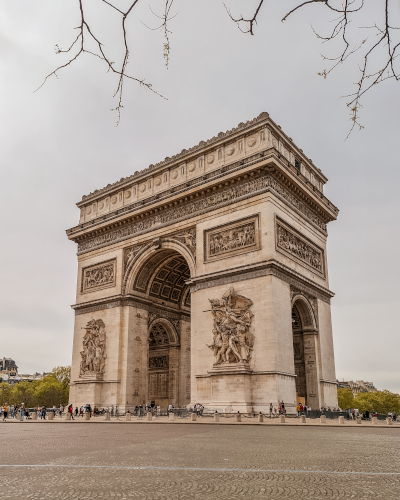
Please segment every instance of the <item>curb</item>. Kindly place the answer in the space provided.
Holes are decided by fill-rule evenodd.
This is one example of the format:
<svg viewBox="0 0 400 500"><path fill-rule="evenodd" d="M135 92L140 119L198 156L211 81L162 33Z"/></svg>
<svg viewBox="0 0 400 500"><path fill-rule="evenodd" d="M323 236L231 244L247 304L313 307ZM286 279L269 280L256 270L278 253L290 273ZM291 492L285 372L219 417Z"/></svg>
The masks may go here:
<svg viewBox="0 0 400 500"><path fill-rule="evenodd" d="M25 420L21 423L33 424L35 423L48 424L71 424L75 423L84 424L123 424L128 425L133 424L140 425L147 424L152 425L156 424L167 425L171 424L186 425L215 425L219 426L228 425L250 426L277 427L297 427L308 428L313 427L330 428L335 427L351 429L352 428L362 428L366 429L385 428L400 429L400 426L394 425L380 424L376 425L370 424L348 424L328 423L324 424L318 423L291 423L287 422L283 423L253 422L221 422L175 421L160 421L156 420L151 422L146 420L140 421L127 421L123 420L115 421L93 420L85 421L70 420L36 421L27 421ZM15 424L20 423L20 421L15 420L13 421L0 422L0 424L10 423Z"/></svg>

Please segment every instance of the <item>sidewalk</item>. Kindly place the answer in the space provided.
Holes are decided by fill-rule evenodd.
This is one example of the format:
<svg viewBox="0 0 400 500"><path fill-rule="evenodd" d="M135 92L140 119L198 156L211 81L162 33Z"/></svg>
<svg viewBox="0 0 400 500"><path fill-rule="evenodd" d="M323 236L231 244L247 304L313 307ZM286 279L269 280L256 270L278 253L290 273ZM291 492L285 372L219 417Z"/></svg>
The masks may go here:
<svg viewBox="0 0 400 500"><path fill-rule="evenodd" d="M301 423L299 418L287 418L285 423L281 423L278 418L264 418L264 422L258 422L258 417L242 417L242 422L235 422L233 417L222 417L220 414L220 422L214 422L213 417L200 417L195 421L191 421L190 416L187 418L178 418L170 421L168 417L164 416L148 421L146 415L140 419L132 415L132 421L126 421L124 415L117 419L105 420L104 416L92 417L89 421L82 418L77 418L74 420L67 420L57 417L53 420L25 420L21 422L15 419L7 419L5 422L0 420L0 424L61 424L59 423L74 424L81 423L88 424L137 424L141 425L146 424L160 424L207 425L240 425L275 426L322 427L338 427L347 428L351 427L362 428L385 428L400 429L400 422L395 422L391 425L387 425L385 421L378 421L378 424L374 424L370 421L363 421L360 425L353 421L349 421L345 420L344 424L339 424L338 420L328 420L323 424L317 419L306 419L306 423Z"/></svg>

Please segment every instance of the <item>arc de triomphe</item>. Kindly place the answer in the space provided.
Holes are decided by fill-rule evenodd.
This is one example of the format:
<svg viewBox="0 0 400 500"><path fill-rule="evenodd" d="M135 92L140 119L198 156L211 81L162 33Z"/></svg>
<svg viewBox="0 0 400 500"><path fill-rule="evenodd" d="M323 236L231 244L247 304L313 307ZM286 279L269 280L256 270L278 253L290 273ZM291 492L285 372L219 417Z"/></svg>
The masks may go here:
<svg viewBox="0 0 400 500"><path fill-rule="evenodd" d="M270 404L284 401L289 412L295 411L296 401L303 401L313 408L337 405L336 385L330 305L333 294L329 289L326 251L327 223L337 218L338 210L323 194L326 177L265 112L258 117L187 150L83 197L77 205L80 209L80 224L66 231L69 238L78 244L78 269L72 366L70 400L75 405L91 404L96 406L117 405L122 409L154 401L156 405L181 407L198 403L217 410L266 411Z"/></svg>

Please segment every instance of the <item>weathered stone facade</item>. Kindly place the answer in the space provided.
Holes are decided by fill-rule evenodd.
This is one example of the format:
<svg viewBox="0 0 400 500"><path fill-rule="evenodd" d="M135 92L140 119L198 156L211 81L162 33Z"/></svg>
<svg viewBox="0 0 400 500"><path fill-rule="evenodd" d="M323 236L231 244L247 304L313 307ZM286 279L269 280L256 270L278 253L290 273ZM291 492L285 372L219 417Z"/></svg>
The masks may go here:
<svg viewBox="0 0 400 500"><path fill-rule="evenodd" d="M294 410L299 399L314 407L337 405L330 304L333 293L329 291L326 255L327 223L337 218L338 210L322 193L326 178L269 117L265 112L258 117L199 145L84 197L78 204L81 212L79 225L67 231L67 236L78 244L78 273L75 329L70 397L72 404L117 405L123 408L154 401L164 407L171 403L176 407L199 403L218 410L264 411L272 403L284 401L289 412Z"/></svg>

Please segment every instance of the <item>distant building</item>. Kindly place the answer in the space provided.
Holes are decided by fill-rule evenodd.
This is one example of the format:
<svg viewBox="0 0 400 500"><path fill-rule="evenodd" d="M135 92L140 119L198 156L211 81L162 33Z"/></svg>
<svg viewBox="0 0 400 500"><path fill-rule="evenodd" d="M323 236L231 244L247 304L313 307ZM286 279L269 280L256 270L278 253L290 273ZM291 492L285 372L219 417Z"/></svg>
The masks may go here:
<svg viewBox="0 0 400 500"><path fill-rule="evenodd" d="M4 356L0 361L0 377L4 375L12 376L16 376L18 373L18 368L16 365L14 360L10 358L5 358Z"/></svg>
<svg viewBox="0 0 400 500"><path fill-rule="evenodd" d="M41 374L37 372L34 374L18 374L18 368L14 360L10 358L3 357L2 360L0 357L0 382L5 382L12 386L19 382L26 381L30 382L43 379L48 373L44 372Z"/></svg>
<svg viewBox="0 0 400 500"><path fill-rule="evenodd" d="M43 374L36 373L32 375L27 374L15 375L17 376L2 375L0 378L0 382L4 382L10 384L8 385L13 386L18 383L26 381L31 382L38 380L42 380L47 374L45 371Z"/></svg>
<svg viewBox="0 0 400 500"><path fill-rule="evenodd" d="M340 388L349 388L352 392L354 397L355 397L360 393L372 393L377 392L377 390L374 385L373 382L368 382L360 380L356 380L358 381L347 381L349 382L341 381L343 382L337 381L337 387Z"/></svg>

